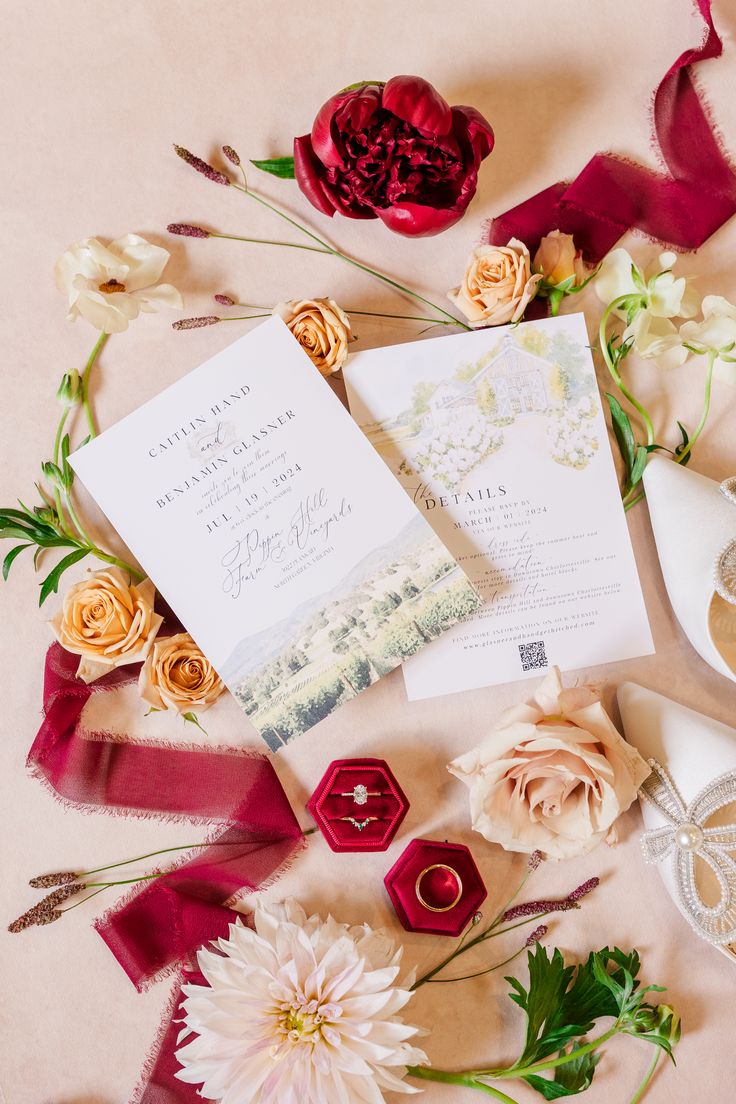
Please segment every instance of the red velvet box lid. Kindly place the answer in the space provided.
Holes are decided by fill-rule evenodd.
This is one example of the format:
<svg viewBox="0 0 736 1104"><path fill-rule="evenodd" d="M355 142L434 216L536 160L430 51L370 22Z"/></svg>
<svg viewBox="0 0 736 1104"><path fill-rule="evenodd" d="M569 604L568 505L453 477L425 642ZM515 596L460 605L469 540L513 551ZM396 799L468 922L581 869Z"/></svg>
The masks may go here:
<svg viewBox="0 0 736 1104"><path fill-rule="evenodd" d="M384 759L339 759L331 764L309 800L307 807L331 848L337 852L382 851L388 848L408 810L410 804ZM357 804L352 795L355 786L365 786L369 794L365 803ZM351 817L359 824L371 818L361 829L343 817Z"/></svg>
<svg viewBox="0 0 736 1104"><path fill-rule="evenodd" d="M384 878L386 888L399 919L407 931L459 936L486 897L487 892L471 853L465 845L414 838ZM422 903L417 892L418 879L426 872L422 884L426 900L431 893L437 896L430 903L445 905L454 899L460 879L460 897L456 904L445 911L432 911ZM453 877L444 867L450 867L458 877Z"/></svg>

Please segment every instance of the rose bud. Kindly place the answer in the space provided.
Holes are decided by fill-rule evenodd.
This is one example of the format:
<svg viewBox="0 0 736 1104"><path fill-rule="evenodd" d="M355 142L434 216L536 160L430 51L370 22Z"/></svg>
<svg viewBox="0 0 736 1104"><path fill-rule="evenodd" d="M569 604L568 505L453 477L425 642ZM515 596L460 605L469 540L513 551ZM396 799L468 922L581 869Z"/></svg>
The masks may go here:
<svg viewBox="0 0 736 1104"><path fill-rule="evenodd" d="M483 116L471 106L450 107L429 82L415 76L397 76L384 83L368 83L344 90L330 98L318 112L310 133L294 140L294 172L301 190L318 210L331 217L336 211L350 218L381 219L389 229L408 236L433 235L458 222L475 194L479 164L491 152L494 142L493 130Z"/></svg>
<svg viewBox="0 0 736 1104"><path fill-rule="evenodd" d="M580 252L576 249L572 235L566 234L557 229L545 235L541 240L535 255L532 268L534 272L542 274L546 284L556 286L573 277L573 286L583 283L587 276Z"/></svg>

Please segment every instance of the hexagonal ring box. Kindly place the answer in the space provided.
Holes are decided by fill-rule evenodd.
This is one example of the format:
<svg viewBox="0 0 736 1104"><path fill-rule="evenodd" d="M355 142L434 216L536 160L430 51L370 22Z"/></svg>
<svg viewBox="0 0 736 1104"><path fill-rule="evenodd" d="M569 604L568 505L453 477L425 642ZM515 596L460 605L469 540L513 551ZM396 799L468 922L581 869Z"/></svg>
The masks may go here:
<svg viewBox="0 0 736 1104"><path fill-rule="evenodd" d="M338 852L382 851L388 848L408 810L409 803L387 763L383 759L339 759L331 764L309 800L307 807L332 850Z"/></svg>
<svg viewBox="0 0 736 1104"><path fill-rule="evenodd" d="M470 850L465 845L421 839L413 839L383 880L400 922L407 931L459 936L487 896L487 892Z"/></svg>

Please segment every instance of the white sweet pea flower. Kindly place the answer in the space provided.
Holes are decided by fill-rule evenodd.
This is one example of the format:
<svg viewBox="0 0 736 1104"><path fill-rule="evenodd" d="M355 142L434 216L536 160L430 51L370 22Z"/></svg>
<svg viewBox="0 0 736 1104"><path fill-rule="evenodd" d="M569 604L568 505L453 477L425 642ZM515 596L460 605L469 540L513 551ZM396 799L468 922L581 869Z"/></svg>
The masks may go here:
<svg viewBox="0 0 736 1104"><path fill-rule="evenodd" d="M711 295L704 297L702 305L703 320L699 322L687 322L680 328L680 339L692 348L703 354L711 352L716 354L714 376L736 387L736 307L722 296Z"/></svg>
<svg viewBox="0 0 736 1104"><path fill-rule="evenodd" d="M682 335L668 318L660 317L645 310L639 312L625 332L624 339L632 336L637 353L642 357L656 359L663 368L677 367L687 359L688 351L684 348Z"/></svg>
<svg viewBox="0 0 736 1104"><path fill-rule="evenodd" d="M599 298L607 305L624 296L640 300L642 308L656 318L693 317L697 311L698 301L686 277L676 277L672 271L678 256L669 250L660 254L653 272L646 277L625 248L616 248L605 257L594 280L594 285ZM625 304L613 311L621 318L627 318L627 305Z"/></svg>
<svg viewBox="0 0 736 1104"><path fill-rule="evenodd" d="M646 358L655 358L666 368L676 367L687 359L687 351L683 347L683 340L671 319L676 317L691 318L697 313L698 300L690 281L683 277L676 277L672 270L678 256L669 250L660 254L653 272L647 276L635 264L627 250L618 247L605 257L595 281L597 295L609 307L618 300L623 300L610 312L629 322L621 337L622 343L631 342L639 355Z"/></svg>
<svg viewBox="0 0 736 1104"><path fill-rule="evenodd" d="M171 284L157 284L171 255L166 249L152 244L139 235L127 234L106 245L94 238L86 239L69 247L58 260L54 270L57 287L68 297L68 320L74 320L80 315L97 329L109 333L123 332L140 312L151 313L162 307L181 309L183 305L182 295Z"/></svg>

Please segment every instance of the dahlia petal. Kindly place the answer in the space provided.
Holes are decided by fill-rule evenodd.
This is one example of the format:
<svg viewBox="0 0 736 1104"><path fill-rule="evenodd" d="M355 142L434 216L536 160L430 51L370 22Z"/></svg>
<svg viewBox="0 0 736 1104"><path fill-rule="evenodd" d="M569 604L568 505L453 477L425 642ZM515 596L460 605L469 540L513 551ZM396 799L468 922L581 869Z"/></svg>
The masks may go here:
<svg viewBox="0 0 736 1104"><path fill-rule="evenodd" d="M382 104L385 109L414 126L424 134L431 135L444 135L451 131L452 123L452 111L449 105L434 87L426 80L416 76L402 75L391 78L383 88Z"/></svg>

